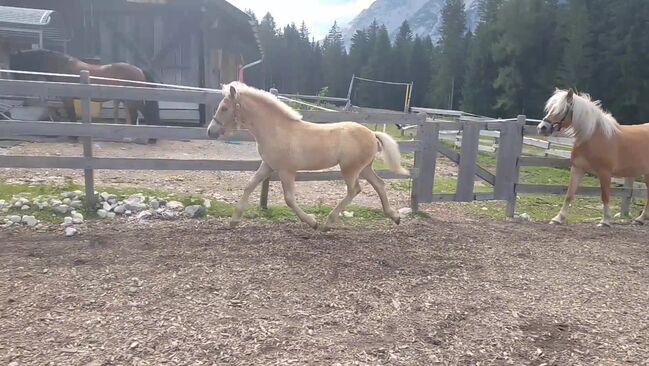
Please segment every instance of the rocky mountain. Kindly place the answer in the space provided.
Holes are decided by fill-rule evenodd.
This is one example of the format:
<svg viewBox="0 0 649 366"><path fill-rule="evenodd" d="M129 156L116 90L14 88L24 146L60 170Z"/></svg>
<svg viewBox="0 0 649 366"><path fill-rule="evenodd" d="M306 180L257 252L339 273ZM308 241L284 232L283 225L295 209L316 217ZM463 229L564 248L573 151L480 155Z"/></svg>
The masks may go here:
<svg viewBox="0 0 649 366"><path fill-rule="evenodd" d="M424 36L429 34L435 42L440 38L441 15L445 0L376 0L370 7L364 10L350 22L348 26L343 30L344 37L347 43L356 31L368 27L375 19L380 24L384 24L393 38L396 34L398 29L404 20L408 20L414 33ZM478 4L478 0L464 0L467 14L467 25L470 30L474 30L479 20Z"/></svg>

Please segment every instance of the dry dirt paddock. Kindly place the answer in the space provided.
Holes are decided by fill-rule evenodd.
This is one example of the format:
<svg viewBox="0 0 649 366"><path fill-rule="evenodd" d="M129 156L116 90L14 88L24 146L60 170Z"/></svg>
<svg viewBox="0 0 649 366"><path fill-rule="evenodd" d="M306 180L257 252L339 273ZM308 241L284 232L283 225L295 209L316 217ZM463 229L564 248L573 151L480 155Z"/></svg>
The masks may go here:
<svg viewBox="0 0 649 366"><path fill-rule="evenodd" d="M250 220L242 228L231 230L220 220L155 222L140 225L119 221L87 224L81 235L67 240L58 232L0 231L0 364L113 365L188 365L227 364L250 365L429 365L433 364L634 365L649 364L649 229L623 225L605 231L579 224L553 229L544 224L498 222L447 217L442 211L433 213L434 218L408 221L398 227L380 224L342 229L327 233L314 232L297 223L265 224Z"/></svg>

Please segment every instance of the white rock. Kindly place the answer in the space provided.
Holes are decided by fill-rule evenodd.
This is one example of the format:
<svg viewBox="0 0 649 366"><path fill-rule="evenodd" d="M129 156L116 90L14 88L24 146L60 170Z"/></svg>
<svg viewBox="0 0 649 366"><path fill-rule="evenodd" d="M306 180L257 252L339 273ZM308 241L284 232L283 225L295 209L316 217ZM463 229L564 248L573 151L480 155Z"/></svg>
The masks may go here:
<svg viewBox="0 0 649 366"><path fill-rule="evenodd" d="M102 205L102 209L106 211L107 212L111 211L113 208L114 207L110 204L106 202L105 201Z"/></svg>
<svg viewBox="0 0 649 366"><path fill-rule="evenodd" d="M342 214L343 217L348 218L353 218L354 216L354 212L347 211L343 211Z"/></svg>
<svg viewBox="0 0 649 366"><path fill-rule="evenodd" d="M85 193L79 190L76 190L72 192L75 196L80 196L84 194ZM97 195L97 192L94 192L95 195Z"/></svg>
<svg viewBox="0 0 649 366"><path fill-rule="evenodd" d="M203 203L203 206L208 209L210 209L212 205L211 200L207 199L205 199Z"/></svg>
<svg viewBox="0 0 649 366"><path fill-rule="evenodd" d="M519 217L522 220L526 221L530 221L531 219L530 215L526 213L522 213L524 214L520 214Z"/></svg>
<svg viewBox="0 0 649 366"><path fill-rule="evenodd" d="M54 208L55 213L60 214L66 214L69 210L69 206L68 206L64 204L61 204L55 207Z"/></svg>
<svg viewBox="0 0 649 366"><path fill-rule="evenodd" d="M137 219L141 220L145 220L151 218L153 214L149 211L142 211L137 215Z"/></svg>
<svg viewBox="0 0 649 366"><path fill-rule="evenodd" d="M0 208L2 208L6 205L6 201L4 200L0 200Z"/></svg>
<svg viewBox="0 0 649 366"><path fill-rule="evenodd" d="M8 217L9 220L14 223L20 223L22 221L22 217L17 215L12 215Z"/></svg>
<svg viewBox="0 0 649 366"><path fill-rule="evenodd" d="M112 210L117 214L121 214L119 215L125 214L126 210L126 206L124 205L118 205Z"/></svg>
<svg viewBox="0 0 649 366"><path fill-rule="evenodd" d="M106 218L110 219L114 219L116 216L117 215L113 212L107 212Z"/></svg>
<svg viewBox="0 0 649 366"><path fill-rule="evenodd" d="M403 216L408 215L413 213L412 209L408 207L405 207L398 210L399 214Z"/></svg>
<svg viewBox="0 0 649 366"><path fill-rule="evenodd" d="M83 203L79 200L74 200L70 202L70 206L74 208L78 209L82 208Z"/></svg>
<svg viewBox="0 0 649 366"><path fill-rule="evenodd" d="M35 227L40 222L33 216L23 216L22 219L22 223L23 223L30 227Z"/></svg>
<svg viewBox="0 0 649 366"><path fill-rule="evenodd" d="M159 209L160 205L160 202L156 199L151 199L149 202L149 206L154 210L155 210Z"/></svg>
<svg viewBox="0 0 649 366"><path fill-rule="evenodd" d="M78 232L78 230L76 228L72 227L66 227L65 230L65 234L67 237L71 237L77 234Z"/></svg>
<svg viewBox="0 0 649 366"><path fill-rule="evenodd" d="M28 205L23 205L21 208L22 211L26 211L31 209L32 208Z"/></svg>
<svg viewBox="0 0 649 366"><path fill-rule="evenodd" d="M107 216L108 211L107 211L103 209L99 209L98 211L97 209L97 214L99 218L105 219Z"/></svg>
<svg viewBox="0 0 649 366"><path fill-rule="evenodd" d="M170 210L173 210L180 211L184 209L184 205L180 202L176 201L171 201L166 204L166 208Z"/></svg>
<svg viewBox="0 0 649 366"><path fill-rule="evenodd" d="M62 204L62 201L57 199L51 199L50 202L49 202L52 207L54 207L58 206Z"/></svg>
<svg viewBox="0 0 649 366"><path fill-rule="evenodd" d="M112 197L108 199L107 202L112 205L116 205L118 202L117 198L116 197Z"/></svg>
<svg viewBox="0 0 649 366"><path fill-rule="evenodd" d="M123 215L130 216L132 215L132 211L131 210L127 210L123 213L125 214Z"/></svg>
<svg viewBox="0 0 649 366"><path fill-rule="evenodd" d="M71 205L69 204L73 201L69 198L64 198L62 202L64 203L62 204Z"/></svg>
<svg viewBox="0 0 649 366"><path fill-rule="evenodd" d="M622 216L622 214L620 213L616 213L614 216L614 218L618 219L616 218L621 218Z"/></svg>
<svg viewBox="0 0 649 366"><path fill-rule="evenodd" d="M82 214L74 211L72 213L72 222L75 224L81 224L84 222L84 218Z"/></svg>
<svg viewBox="0 0 649 366"><path fill-rule="evenodd" d="M64 222L60 225L63 226L71 226L73 224L73 220L72 217L64 217Z"/></svg>
<svg viewBox="0 0 649 366"><path fill-rule="evenodd" d="M168 211L166 210L162 212L162 218L166 220L173 220L177 218L179 214L178 213L173 211Z"/></svg>

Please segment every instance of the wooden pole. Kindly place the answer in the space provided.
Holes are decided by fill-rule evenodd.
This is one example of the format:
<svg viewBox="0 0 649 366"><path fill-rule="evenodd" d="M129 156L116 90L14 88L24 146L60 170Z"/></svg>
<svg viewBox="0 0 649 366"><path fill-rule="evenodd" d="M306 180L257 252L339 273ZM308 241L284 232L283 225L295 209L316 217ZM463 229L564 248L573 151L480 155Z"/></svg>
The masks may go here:
<svg viewBox="0 0 649 366"><path fill-rule="evenodd" d="M93 169L84 169L85 193L86 212L93 212L96 208L96 201L94 183L94 173ZM88 125L92 123L91 108L91 101L89 97L81 99L81 110L83 123ZM88 160L92 159L92 137L82 137L83 145L83 154L85 159ZM89 71L83 70L80 74L80 83L86 85L90 84L89 77Z"/></svg>

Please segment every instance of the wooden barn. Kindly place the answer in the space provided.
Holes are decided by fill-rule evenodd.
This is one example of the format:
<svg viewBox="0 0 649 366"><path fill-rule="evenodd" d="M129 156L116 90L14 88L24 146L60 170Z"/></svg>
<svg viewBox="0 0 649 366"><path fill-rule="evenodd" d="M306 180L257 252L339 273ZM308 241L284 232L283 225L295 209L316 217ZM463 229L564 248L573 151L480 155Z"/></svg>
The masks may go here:
<svg viewBox="0 0 649 366"><path fill-rule="evenodd" d="M243 66L260 60L263 56L257 36L255 26L248 15L224 0L0 0L0 6L42 9L58 21L50 27L56 27L57 31L49 33L65 35L56 38L61 42L54 47L88 62L98 63L127 62L150 71L162 83L199 87L218 88L220 84L239 79L240 70ZM203 124L211 111L204 106L170 103L161 103L161 118L194 124L198 121ZM38 40L30 43L9 37L7 49L38 47ZM43 43L46 48L54 43L47 40ZM0 22L0 38L3 33Z"/></svg>

